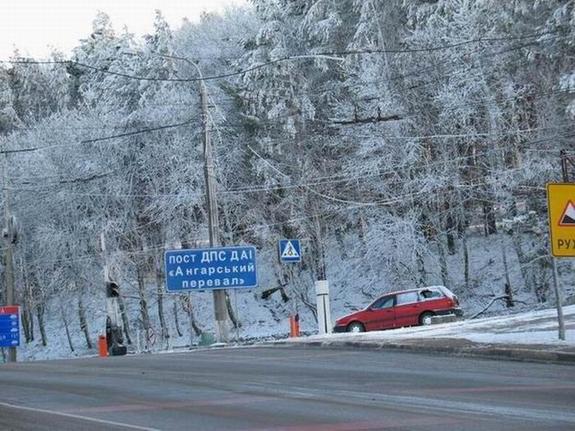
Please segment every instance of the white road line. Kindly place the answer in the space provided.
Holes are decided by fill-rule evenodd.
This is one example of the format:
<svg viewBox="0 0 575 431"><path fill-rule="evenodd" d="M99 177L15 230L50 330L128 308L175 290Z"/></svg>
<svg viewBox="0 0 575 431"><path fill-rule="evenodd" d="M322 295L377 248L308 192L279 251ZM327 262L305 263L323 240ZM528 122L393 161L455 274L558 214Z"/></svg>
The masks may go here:
<svg viewBox="0 0 575 431"><path fill-rule="evenodd" d="M118 427L122 427L127 429L143 431L160 431L159 429L128 424L119 422L111 421L89 417L61 412L42 409L11 404L3 402L0 402L0 406L20 410L46 414L80 420L105 425L109 425Z"/></svg>

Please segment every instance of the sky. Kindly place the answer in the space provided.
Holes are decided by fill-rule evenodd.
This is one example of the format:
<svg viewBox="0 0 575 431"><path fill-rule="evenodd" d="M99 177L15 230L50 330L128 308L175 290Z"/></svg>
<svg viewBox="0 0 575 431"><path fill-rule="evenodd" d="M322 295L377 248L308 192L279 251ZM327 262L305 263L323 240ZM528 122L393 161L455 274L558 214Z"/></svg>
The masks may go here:
<svg viewBox="0 0 575 431"><path fill-rule="evenodd" d="M159 8L172 28L177 28L185 16L192 21L197 20L202 11L220 11L228 5L245 5L247 0L0 0L0 60L10 58L16 46L23 55L38 58L47 57L54 47L68 54L72 48L78 44L78 40L87 37L90 33L93 20L98 10L104 11L110 16L115 29L120 32L126 25L130 32L139 35L151 32L153 25L154 11Z"/></svg>

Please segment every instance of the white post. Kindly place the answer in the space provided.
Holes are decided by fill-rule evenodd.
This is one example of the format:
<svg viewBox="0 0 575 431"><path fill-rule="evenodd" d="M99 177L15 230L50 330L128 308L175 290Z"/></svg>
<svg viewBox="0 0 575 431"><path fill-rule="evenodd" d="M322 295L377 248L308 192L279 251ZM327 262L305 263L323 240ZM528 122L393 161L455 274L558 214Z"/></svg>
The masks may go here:
<svg viewBox="0 0 575 431"><path fill-rule="evenodd" d="M331 316L330 304L329 289L329 285L327 280L319 280L315 282L317 309L317 313L319 330L319 334L331 333L332 329Z"/></svg>

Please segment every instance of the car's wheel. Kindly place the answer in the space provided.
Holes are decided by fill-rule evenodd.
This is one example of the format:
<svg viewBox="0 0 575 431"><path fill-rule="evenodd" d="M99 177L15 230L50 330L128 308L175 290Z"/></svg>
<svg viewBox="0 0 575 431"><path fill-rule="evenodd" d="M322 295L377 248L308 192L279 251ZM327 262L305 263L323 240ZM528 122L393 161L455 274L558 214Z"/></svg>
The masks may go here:
<svg viewBox="0 0 575 431"><path fill-rule="evenodd" d="M347 332L356 333L365 332L365 327L359 322L353 322L347 326Z"/></svg>
<svg viewBox="0 0 575 431"><path fill-rule="evenodd" d="M431 325L432 321L432 317L434 316L434 313L430 312L425 312L421 314L419 320L420 325L425 326L427 326Z"/></svg>

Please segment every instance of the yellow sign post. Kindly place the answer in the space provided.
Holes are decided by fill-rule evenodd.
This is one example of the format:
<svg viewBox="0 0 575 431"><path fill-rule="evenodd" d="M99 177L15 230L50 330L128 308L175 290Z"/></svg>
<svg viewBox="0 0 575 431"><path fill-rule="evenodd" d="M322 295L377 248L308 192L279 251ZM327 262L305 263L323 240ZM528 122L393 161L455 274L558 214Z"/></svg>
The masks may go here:
<svg viewBox="0 0 575 431"><path fill-rule="evenodd" d="M548 183L547 188L548 207L549 219L551 250L554 257L575 257L575 184L565 183Z"/></svg>

